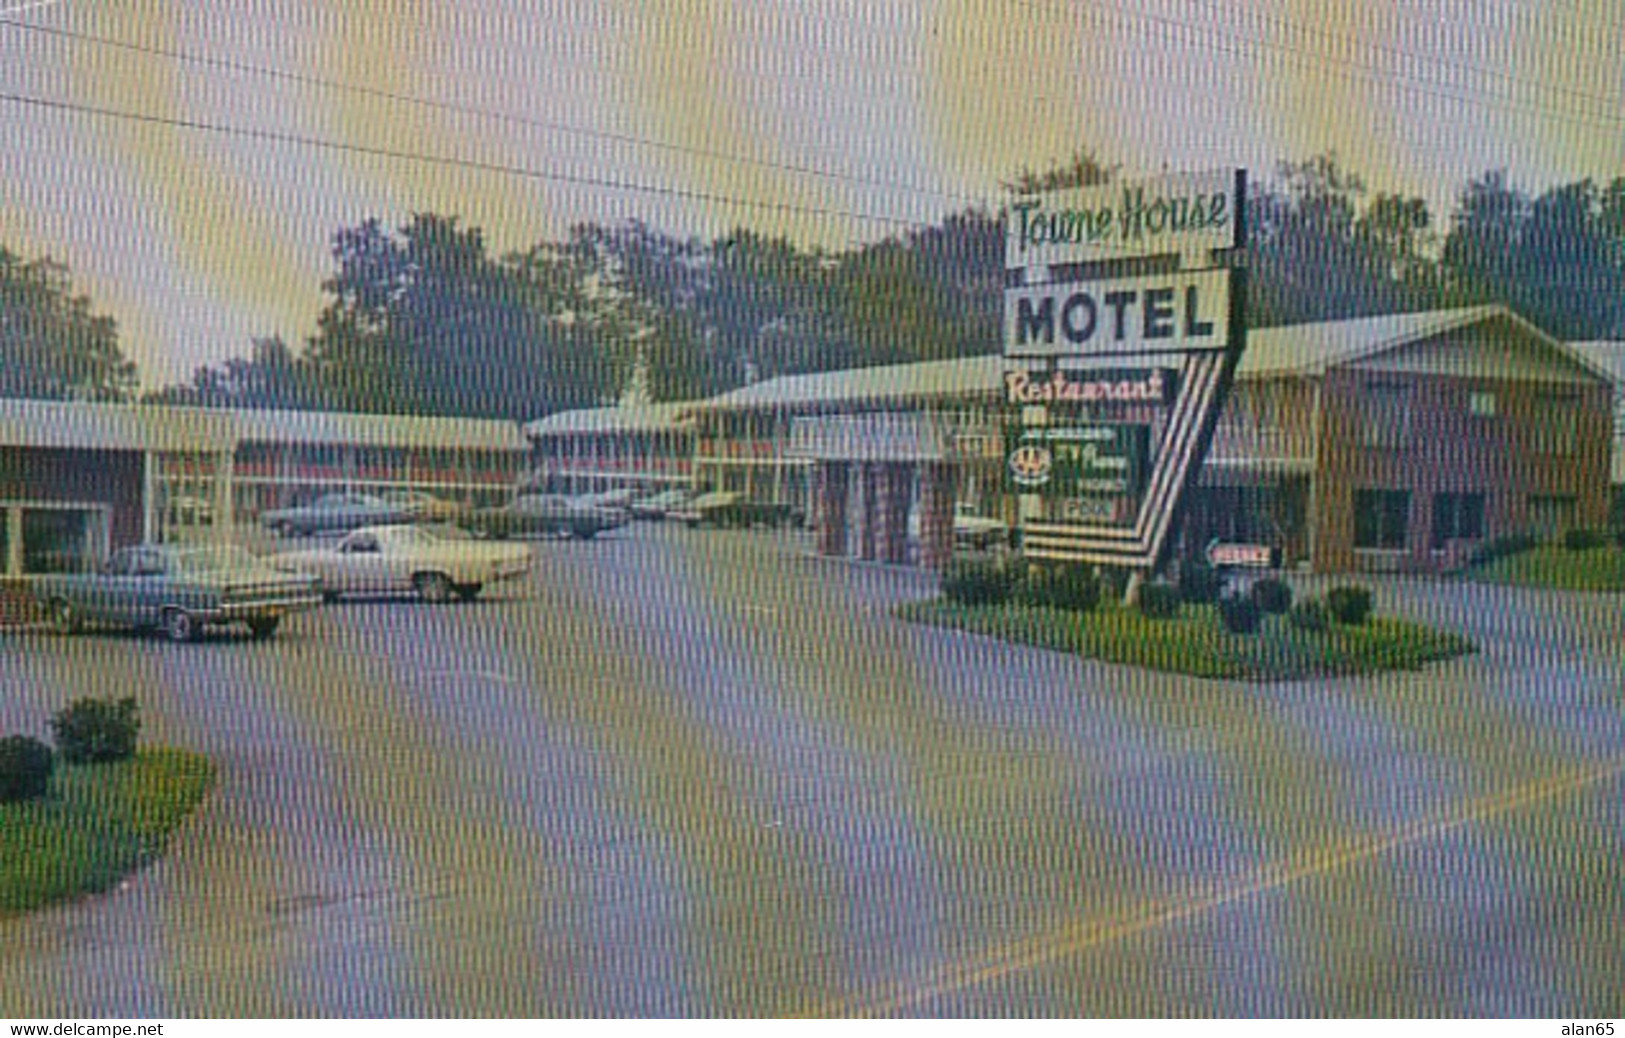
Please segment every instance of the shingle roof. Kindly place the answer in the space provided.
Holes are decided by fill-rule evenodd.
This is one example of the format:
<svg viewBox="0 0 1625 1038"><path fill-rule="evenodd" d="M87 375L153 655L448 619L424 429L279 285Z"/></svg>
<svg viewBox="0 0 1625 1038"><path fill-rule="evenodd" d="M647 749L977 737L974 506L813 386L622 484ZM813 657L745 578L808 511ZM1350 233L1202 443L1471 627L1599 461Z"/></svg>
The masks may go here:
<svg viewBox="0 0 1625 1038"><path fill-rule="evenodd" d="M1331 367L1492 319L1506 319L1593 369L1582 354L1547 336L1499 304L1252 329L1236 376L1243 379L1289 376L1318 376ZM998 393L1005 362L1001 355L991 354L968 358L828 372L771 379L694 403L696 409L749 409L847 403L875 403Z"/></svg>

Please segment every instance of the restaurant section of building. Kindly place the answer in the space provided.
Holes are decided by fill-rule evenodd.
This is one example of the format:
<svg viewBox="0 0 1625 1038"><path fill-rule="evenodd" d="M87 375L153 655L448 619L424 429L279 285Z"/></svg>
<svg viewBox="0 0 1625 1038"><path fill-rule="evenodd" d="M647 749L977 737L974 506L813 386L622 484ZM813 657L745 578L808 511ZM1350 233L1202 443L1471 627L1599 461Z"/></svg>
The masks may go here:
<svg viewBox="0 0 1625 1038"><path fill-rule="evenodd" d="M1474 548L1498 536L1526 532L1545 537L1606 524L1614 437L1614 380L1596 352L1557 341L1500 305L1253 330L1204 467L1185 506L1180 551L1193 556L1214 540L1277 547L1287 565L1329 572L1438 572L1459 569ZM952 527L967 517L1015 523L1019 505L1003 478L1005 425L1013 409L1005 398L1003 357L989 356L776 378L672 409L658 465L670 467L689 437L692 486L788 505L815 525L818 549L825 554L931 565L942 563ZM637 440L606 446L602 430L614 423L602 411L560 414L528 427L541 468L582 454L614 455L616 472L642 468Z"/></svg>

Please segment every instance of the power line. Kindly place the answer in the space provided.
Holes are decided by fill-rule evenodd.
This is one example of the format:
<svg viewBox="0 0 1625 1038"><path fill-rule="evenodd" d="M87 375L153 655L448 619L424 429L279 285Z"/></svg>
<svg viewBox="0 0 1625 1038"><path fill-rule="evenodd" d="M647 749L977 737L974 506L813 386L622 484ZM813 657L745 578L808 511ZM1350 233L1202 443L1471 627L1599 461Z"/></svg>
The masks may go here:
<svg viewBox="0 0 1625 1038"><path fill-rule="evenodd" d="M1479 89L1448 86L1427 78L1392 72L1362 62L1316 52L1215 26L1199 24L1103 0L1094 0L1085 9L1066 0L1021 0L1028 7L1064 8L1067 12L1100 14L1163 29L1162 38L1176 43L1191 44L1247 58L1258 58L1260 51L1273 51L1300 64L1347 77L1360 77L1413 93L1426 94L1461 103L1516 113L1539 115L1581 125L1615 127L1625 125L1625 114L1580 113L1533 101L1524 101ZM1597 95L1580 95L1596 104L1617 107L1620 102ZM1212 37L1216 36L1233 41L1229 46Z"/></svg>
<svg viewBox="0 0 1625 1038"><path fill-rule="evenodd" d="M714 203L767 211L837 217L863 222L915 228L929 226L921 221L786 202L772 202L610 178L586 176L483 161L377 147L287 133L112 109L0 92L0 101L45 110L237 137L269 142L456 168L532 180L542 180L633 193Z"/></svg>
<svg viewBox="0 0 1625 1038"><path fill-rule="evenodd" d="M940 191L909 183L844 173L812 166L778 162L554 121L538 119L457 102L448 102L235 60L169 48L150 46L93 34L0 18L1 27L179 62L339 92L351 93L419 108L481 118L597 140L781 171L799 175L963 202L980 202L976 197Z"/></svg>

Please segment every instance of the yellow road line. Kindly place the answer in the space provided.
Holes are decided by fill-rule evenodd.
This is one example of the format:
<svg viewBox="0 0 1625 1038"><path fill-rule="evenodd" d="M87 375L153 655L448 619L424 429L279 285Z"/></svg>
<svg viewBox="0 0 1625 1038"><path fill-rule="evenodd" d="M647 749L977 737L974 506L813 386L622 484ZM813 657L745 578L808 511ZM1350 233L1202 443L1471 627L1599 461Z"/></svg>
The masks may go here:
<svg viewBox="0 0 1625 1038"><path fill-rule="evenodd" d="M1387 835L1373 835L1336 847L1323 848L1306 860L1288 860L1263 867L1248 880L1226 888L1155 905L1131 918L1080 923L982 955L974 962L947 967L927 982L873 998L832 1003L806 1015L820 1017L872 1017L900 1013L931 999L1055 962L1062 958L1178 923L1258 895L1351 866L1475 823L1594 786L1625 773L1625 757L1589 768L1577 770L1467 802L1455 811L1424 820Z"/></svg>

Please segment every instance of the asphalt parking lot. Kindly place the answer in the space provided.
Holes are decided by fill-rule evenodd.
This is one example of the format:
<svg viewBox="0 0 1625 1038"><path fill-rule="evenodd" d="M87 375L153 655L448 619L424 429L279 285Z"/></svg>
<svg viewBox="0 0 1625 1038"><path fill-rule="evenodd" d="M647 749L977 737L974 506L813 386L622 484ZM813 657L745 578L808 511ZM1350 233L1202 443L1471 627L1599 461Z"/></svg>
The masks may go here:
<svg viewBox="0 0 1625 1038"><path fill-rule="evenodd" d="M1418 674L1258 686L1153 675L898 622L888 607L933 592L923 573L810 559L804 535L637 526L591 542L538 541L532 578L465 605L429 606L407 598L352 600L292 619L270 643L223 635L189 646L124 634L0 633L0 731L42 731L48 714L72 696L137 692L151 739L212 753L221 785L164 859L110 895L0 922L0 1015L11 1016L1073 1015L1618 1016L1625 1012L1625 781L1621 599L1400 581L1379 584L1378 604L1468 631L1483 652Z"/></svg>

